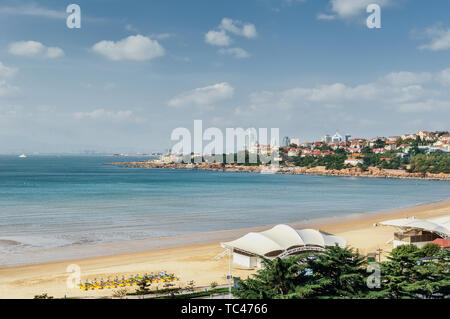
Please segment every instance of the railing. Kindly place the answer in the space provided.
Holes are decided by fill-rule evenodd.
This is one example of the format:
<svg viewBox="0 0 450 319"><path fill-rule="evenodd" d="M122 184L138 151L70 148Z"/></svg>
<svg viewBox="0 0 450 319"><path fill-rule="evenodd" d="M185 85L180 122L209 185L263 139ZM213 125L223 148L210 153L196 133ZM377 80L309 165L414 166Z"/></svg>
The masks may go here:
<svg viewBox="0 0 450 319"><path fill-rule="evenodd" d="M297 247L286 251L279 255L278 257L283 258L285 258L296 253L301 252L307 252L311 251L322 252L326 249L320 247L304 246L302 247Z"/></svg>

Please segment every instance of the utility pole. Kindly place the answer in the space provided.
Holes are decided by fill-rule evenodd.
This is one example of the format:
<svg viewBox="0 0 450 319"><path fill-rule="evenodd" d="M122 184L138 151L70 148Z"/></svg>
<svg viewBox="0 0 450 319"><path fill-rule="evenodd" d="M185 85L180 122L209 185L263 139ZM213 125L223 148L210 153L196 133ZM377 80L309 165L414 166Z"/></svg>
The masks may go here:
<svg viewBox="0 0 450 319"><path fill-rule="evenodd" d="M379 260L380 263L381 261L381 253L384 251L380 248L377 249Z"/></svg>

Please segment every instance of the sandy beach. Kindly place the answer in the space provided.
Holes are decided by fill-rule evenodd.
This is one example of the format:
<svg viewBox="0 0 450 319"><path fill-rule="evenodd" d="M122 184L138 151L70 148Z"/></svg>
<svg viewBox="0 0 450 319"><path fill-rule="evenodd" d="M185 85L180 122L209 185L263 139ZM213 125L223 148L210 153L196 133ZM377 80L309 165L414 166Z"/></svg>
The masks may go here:
<svg viewBox="0 0 450 319"><path fill-rule="evenodd" d="M266 229L271 226L248 229L241 229L211 233L110 244L99 245L98 249L104 257L86 258L0 269L0 298L32 298L38 294L46 293L56 298L65 297L90 297L111 296L114 290L83 291L77 288L68 289L66 283L69 274L66 270L68 266L74 264L80 267L82 280L103 279L164 271L175 274L181 278L177 284L182 286L193 279L198 286L209 286L211 282L225 284L228 271L228 258L213 259L224 250L220 246L220 242L234 239L250 231L258 231ZM340 217L291 223L296 228L315 228L338 235L346 239L349 245L358 249L361 254L367 254L381 248L384 256L393 247L387 242L392 238L394 229L389 227L373 227L379 221L394 218L414 217L426 219L450 215L450 199L438 202L418 205L413 207ZM245 278L256 270L241 268L233 264L233 276ZM34 252L34 255L44 254L57 255L68 249L76 249L82 257L83 246L72 248L62 248L50 251ZM130 292L136 289L129 287Z"/></svg>

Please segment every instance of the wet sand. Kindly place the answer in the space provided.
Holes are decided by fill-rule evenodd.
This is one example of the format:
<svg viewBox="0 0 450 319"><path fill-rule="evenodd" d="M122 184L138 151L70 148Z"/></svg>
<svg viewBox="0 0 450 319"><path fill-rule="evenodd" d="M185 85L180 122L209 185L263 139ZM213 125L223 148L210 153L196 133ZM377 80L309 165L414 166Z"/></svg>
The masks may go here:
<svg viewBox="0 0 450 319"><path fill-rule="evenodd" d="M96 297L113 295L113 289L84 292L77 288L68 289L66 283L69 274L65 271L69 265L74 264L80 267L82 280L104 279L163 271L174 273L181 278L176 284L183 286L189 281L194 280L197 286L209 286L211 282L225 284L228 271L228 256L215 261L214 257L223 252L220 242L234 239L250 231L262 231L270 227L269 226L201 234L184 235L182 236L88 246L69 247L29 253L25 256L30 263L35 263L43 257L59 261L0 269L0 298L32 298L38 294L46 293L55 297ZM450 215L450 199L433 203L424 204L406 208L317 220L304 221L289 224L297 229L306 228L315 228L338 235L346 239L349 245L358 249L361 254L366 254L383 248L383 256L393 247L388 241L393 237L394 227L373 227L376 222L393 218L414 217L426 219ZM233 265L233 276L245 278L253 273L254 269L246 269ZM83 252L88 250L103 257L86 258ZM63 260L68 256L77 256L71 260ZM130 286L130 292L136 289Z"/></svg>

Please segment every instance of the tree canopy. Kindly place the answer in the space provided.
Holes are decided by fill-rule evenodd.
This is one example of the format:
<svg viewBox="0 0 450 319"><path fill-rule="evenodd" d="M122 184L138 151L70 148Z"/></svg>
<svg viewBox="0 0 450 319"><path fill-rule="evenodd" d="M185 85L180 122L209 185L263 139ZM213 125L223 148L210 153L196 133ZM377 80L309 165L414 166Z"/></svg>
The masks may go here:
<svg viewBox="0 0 450 319"><path fill-rule="evenodd" d="M411 298L444 298L450 296L450 277L449 272L450 252L435 245L426 245L422 250L413 245L403 245L392 250L386 261L377 264L380 269L380 288L369 288L367 281L371 273L367 271L367 260L356 251L351 248L327 247L324 252L312 252L290 257L283 259L277 258L272 260L266 259L263 262L264 267L253 276L239 282L239 286L233 289L234 296L247 299L314 298L384 298L388 299Z"/></svg>

